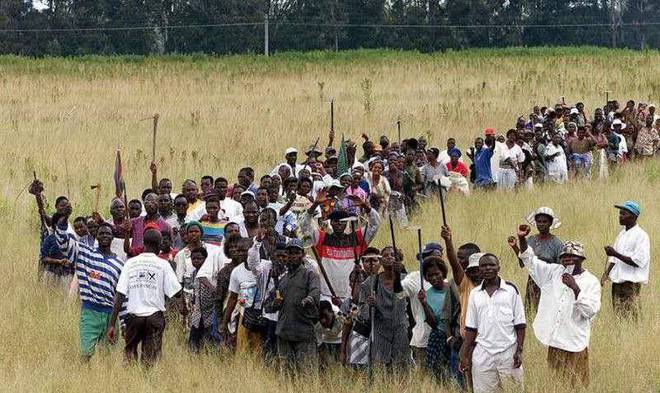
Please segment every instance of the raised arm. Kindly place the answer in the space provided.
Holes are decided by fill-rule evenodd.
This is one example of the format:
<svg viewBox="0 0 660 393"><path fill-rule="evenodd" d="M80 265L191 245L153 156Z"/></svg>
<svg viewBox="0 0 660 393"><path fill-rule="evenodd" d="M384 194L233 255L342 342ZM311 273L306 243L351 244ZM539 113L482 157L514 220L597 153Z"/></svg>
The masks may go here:
<svg viewBox="0 0 660 393"><path fill-rule="evenodd" d="M150 167L151 177L151 181L152 189L158 194L160 194L159 185L157 177L157 166L155 162L151 162Z"/></svg>
<svg viewBox="0 0 660 393"><path fill-rule="evenodd" d="M71 210L70 205L64 215L55 214L53 218L57 219L57 223L55 233L56 240L61 252L65 255L68 260L73 262L77 257L79 249L79 244L67 230L68 228L68 220Z"/></svg>
<svg viewBox="0 0 660 393"><path fill-rule="evenodd" d="M457 255L454 247L452 237L452 233L450 228L446 226L442 226L441 233L441 237L444 239L446 248L447 256L450 266L452 270L452 274L456 285L460 285L463 280L465 275L464 271L462 267L458 261Z"/></svg>
<svg viewBox="0 0 660 393"><path fill-rule="evenodd" d="M311 245L317 245L320 238L320 234L318 229L314 224L314 218L317 208L327 200L327 189L323 189L318 192L314 201L307 211L305 211L300 220L299 227L304 239L309 237Z"/></svg>
<svg viewBox="0 0 660 393"><path fill-rule="evenodd" d="M247 262L248 268L253 274L253 275L257 276L262 273L265 267L261 259L260 252L262 245L262 241L264 237L264 230L260 228L257 235L255 237L253 245L248 250Z"/></svg>
<svg viewBox="0 0 660 393"><path fill-rule="evenodd" d="M555 264L549 264L537 258L532 249L528 245L526 238L530 231L530 227L526 225L520 225L517 231L520 252L519 257L523 264L528 270L530 276L537 285L541 287L552 279L553 270L562 269L561 265Z"/></svg>
<svg viewBox="0 0 660 393"><path fill-rule="evenodd" d="M367 201L362 201L362 206L363 211L367 214L367 222L366 226L364 230L364 240L366 244L369 244L375 237L380 227L382 221L380 216L376 209L371 208L371 207Z"/></svg>

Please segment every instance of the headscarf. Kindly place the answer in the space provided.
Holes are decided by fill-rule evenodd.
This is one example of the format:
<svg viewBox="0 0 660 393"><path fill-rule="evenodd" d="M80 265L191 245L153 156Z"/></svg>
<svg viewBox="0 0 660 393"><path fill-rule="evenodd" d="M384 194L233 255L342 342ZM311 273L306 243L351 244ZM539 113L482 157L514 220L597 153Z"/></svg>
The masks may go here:
<svg viewBox="0 0 660 393"><path fill-rule="evenodd" d="M455 157L460 158L462 155L461 151L457 148L453 147L455 148L450 149L448 152L449 157Z"/></svg>
<svg viewBox="0 0 660 393"><path fill-rule="evenodd" d="M193 226L194 226L198 227L202 235L204 234L204 231L202 226L200 222L196 221L191 221L185 226L186 232Z"/></svg>

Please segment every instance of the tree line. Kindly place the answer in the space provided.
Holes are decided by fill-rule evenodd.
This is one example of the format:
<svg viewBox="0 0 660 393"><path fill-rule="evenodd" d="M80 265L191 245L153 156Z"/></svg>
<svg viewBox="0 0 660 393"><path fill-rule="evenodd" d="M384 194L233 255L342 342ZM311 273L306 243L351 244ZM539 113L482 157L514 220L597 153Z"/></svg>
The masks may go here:
<svg viewBox="0 0 660 393"><path fill-rule="evenodd" d="M660 47L660 2L653 0L322 0L47 0L38 8L29 0L1 0L0 5L0 52L34 56L50 55L204 53L218 54L241 53L262 53L267 30L270 52L289 50L336 50L366 48L394 48L427 52L474 47L532 46L543 45L588 45L644 49Z"/></svg>

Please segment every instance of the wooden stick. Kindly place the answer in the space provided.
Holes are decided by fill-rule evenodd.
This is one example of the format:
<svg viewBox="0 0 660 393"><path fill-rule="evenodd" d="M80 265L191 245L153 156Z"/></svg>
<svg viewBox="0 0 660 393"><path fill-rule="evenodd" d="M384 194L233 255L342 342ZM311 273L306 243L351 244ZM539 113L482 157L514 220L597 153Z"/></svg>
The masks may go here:
<svg viewBox="0 0 660 393"><path fill-rule="evenodd" d="M371 305L369 307L370 325L368 361L368 377L370 387L373 383L373 350L375 338L375 332L374 334L375 326L375 307ZM373 259L369 258L371 278L372 280L372 289L371 294L375 299L377 288L377 274L373 274Z"/></svg>
<svg viewBox="0 0 660 393"><path fill-rule="evenodd" d="M443 225L447 227L446 213L445 209L445 205L443 195L443 189L441 184L439 180L438 179L439 192L441 208L442 213Z"/></svg>
<svg viewBox="0 0 660 393"><path fill-rule="evenodd" d="M397 120L397 128L398 138L399 148L401 148L401 121L399 120Z"/></svg>
<svg viewBox="0 0 660 393"><path fill-rule="evenodd" d="M395 258L395 262L399 262L398 251L396 244L396 240L394 230L392 217L388 213L391 240ZM401 272L397 272L395 269L395 276L393 286L394 292L397 293L402 291L401 280Z"/></svg>
<svg viewBox="0 0 660 393"><path fill-rule="evenodd" d="M421 233L422 231L420 226L417 230L418 244L418 259L419 263L420 281L420 289L423 290L424 288L424 277L422 267L423 262L422 249L422 235Z"/></svg>
<svg viewBox="0 0 660 393"><path fill-rule="evenodd" d="M332 297L337 298L336 292L335 291L329 279L326 271L322 263L322 261L314 245L313 247L312 245L311 249L319 267L319 269L323 278L327 285Z"/></svg>
<svg viewBox="0 0 660 393"><path fill-rule="evenodd" d="M334 98L332 98L330 102L330 131L333 132L334 132Z"/></svg>
<svg viewBox="0 0 660 393"><path fill-rule="evenodd" d="M90 187L92 188L90 189L94 189L96 192L93 212L98 212L98 208L100 199L101 184L97 184Z"/></svg>
<svg viewBox="0 0 660 393"><path fill-rule="evenodd" d="M69 174L68 167L68 162L66 154L64 156L65 171L66 181L65 179L67 191L67 197L70 198L72 197L70 190Z"/></svg>
<svg viewBox="0 0 660 393"><path fill-rule="evenodd" d="M158 125L159 115L157 112L153 117L153 128L152 149L152 162L156 162L156 145L157 129Z"/></svg>

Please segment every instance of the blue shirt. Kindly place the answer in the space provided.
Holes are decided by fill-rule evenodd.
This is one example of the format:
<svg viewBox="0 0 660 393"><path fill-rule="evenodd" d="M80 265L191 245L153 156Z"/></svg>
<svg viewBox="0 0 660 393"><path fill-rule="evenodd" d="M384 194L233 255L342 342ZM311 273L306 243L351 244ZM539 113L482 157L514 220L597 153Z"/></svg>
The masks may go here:
<svg viewBox="0 0 660 393"><path fill-rule="evenodd" d="M44 240L41 246L40 254L40 258L48 257L56 259L66 259L66 256L62 252L59 247L57 240L54 234L49 234ZM73 265L65 266L50 264L44 264L45 270L54 274L58 276L68 275L72 275L74 271Z"/></svg>
<svg viewBox="0 0 660 393"><path fill-rule="evenodd" d="M491 159L493 155L493 150L487 147L483 147L483 148L476 152L474 162L476 172L475 185L487 185L493 183L492 173L491 168Z"/></svg>
<svg viewBox="0 0 660 393"><path fill-rule="evenodd" d="M432 287L427 290L427 302L431 310L440 330L444 329L444 324L440 323L442 319L442 313L444 305L445 298L447 291L444 289L438 290Z"/></svg>
<svg viewBox="0 0 660 393"><path fill-rule="evenodd" d="M67 225L58 224L55 233L59 248L75 266L75 272L79 282L79 288L82 307L105 313L111 313L113 308L116 285L123 267L123 261L115 255L104 255L99 248L94 248L75 240L67 231Z"/></svg>

